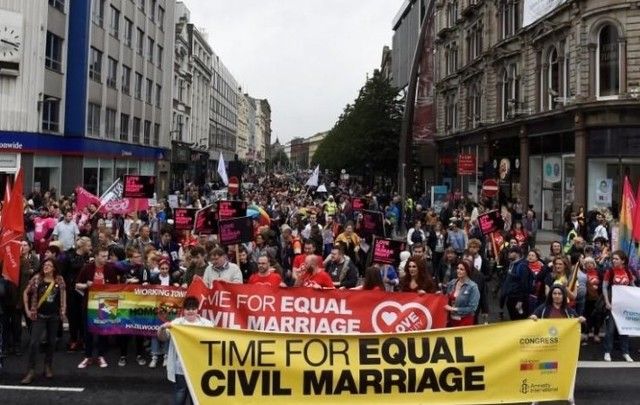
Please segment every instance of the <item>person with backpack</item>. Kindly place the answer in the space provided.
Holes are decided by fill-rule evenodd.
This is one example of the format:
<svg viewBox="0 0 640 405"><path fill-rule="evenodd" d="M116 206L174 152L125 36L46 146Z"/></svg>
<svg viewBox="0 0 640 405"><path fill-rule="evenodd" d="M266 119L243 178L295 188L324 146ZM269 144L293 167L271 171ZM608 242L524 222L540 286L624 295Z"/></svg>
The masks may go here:
<svg viewBox="0 0 640 405"><path fill-rule="evenodd" d="M605 335L603 344L604 346L604 360L610 363L614 337L617 327L611 311L612 307L611 300L611 288L613 285L634 286L634 277L628 267L628 257L622 250L616 250L611 254L612 268L608 269L603 277L602 290L607 312L605 316ZM634 362L629 353L629 336L620 334L619 337L620 348L624 359L628 362Z"/></svg>

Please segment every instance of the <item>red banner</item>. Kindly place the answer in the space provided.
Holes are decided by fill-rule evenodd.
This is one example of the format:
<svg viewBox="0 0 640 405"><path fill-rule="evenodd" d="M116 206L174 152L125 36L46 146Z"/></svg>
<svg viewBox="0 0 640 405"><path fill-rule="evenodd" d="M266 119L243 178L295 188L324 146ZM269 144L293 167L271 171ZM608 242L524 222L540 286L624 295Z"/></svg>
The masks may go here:
<svg viewBox="0 0 640 405"><path fill-rule="evenodd" d="M458 157L458 175L476 175L476 164L475 155L469 154L459 154Z"/></svg>
<svg viewBox="0 0 640 405"><path fill-rule="evenodd" d="M214 282L213 288L209 289L200 278L195 278L187 292L187 296L195 296L200 300L199 313L209 319L218 327L268 331L319 334L344 333L392 333L442 328L446 326L447 315L444 309L447 301L445 296L437 294L424 294L373 291L333 290L317 291L306 288L285 288L275 289L265 285L232 284L218 281Z"/></svg>

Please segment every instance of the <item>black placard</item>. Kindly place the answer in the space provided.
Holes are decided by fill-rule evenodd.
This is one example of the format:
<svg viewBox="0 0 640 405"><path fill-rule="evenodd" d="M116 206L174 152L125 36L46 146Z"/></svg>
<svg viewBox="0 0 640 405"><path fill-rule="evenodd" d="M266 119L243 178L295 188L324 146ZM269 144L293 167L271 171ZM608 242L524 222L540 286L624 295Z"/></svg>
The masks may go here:
<svg viewBox="0 0 640 405"><path fill-rule="evenodd" d="M503 229L504 225L504 222L499 211L495 210L479 215L478 218L478 223L482 234L487 235L495 231Z"/></svg>
<svg viewBox="0 0 640 405"><path fill-rule="evenodd" d="M217 202L217 210L219 219L225 219L242 217L247 215L247 203L244 201L230 201L222 200Z"/></svg>
<svg viewBox="0 0 640 405"><path fill-rule="evenodd" d="M136 175L124 175L124 181L123 198L153 198L155 190L156 180L156 176Z"/></svg>
<svg viewBox="0 0 640 405"><path fill-rule="evenodd" d="M406 249L406 242L389 239L375 238L373 245L372 262L375 263L392 264L390 265L398 266L400 262L400 253Z"/></svg>
<svg viewBox="0 0 640 405"><path fill-rule="evenodd" d="M193 208L177 208L173 210L174 229L178 231L187 230L191 230L194 228L195 216L197 209Z"/></svg>
<svg viewBox="0 0 640 405"><path fill-rule="evenodd" d="M226 246L241 243L249 242L253 240L253 220L249 217L239 217L241 218L220 219L218 225L219 241L221 244Z"/></svg>
<svg viewBox="0 0 640 405"><path fill-rule="evenodd" d="M214 205L210 205L197 211L195 215L194 224L194 233L197 234L209 235L218 233L218 213Z"/></svg>

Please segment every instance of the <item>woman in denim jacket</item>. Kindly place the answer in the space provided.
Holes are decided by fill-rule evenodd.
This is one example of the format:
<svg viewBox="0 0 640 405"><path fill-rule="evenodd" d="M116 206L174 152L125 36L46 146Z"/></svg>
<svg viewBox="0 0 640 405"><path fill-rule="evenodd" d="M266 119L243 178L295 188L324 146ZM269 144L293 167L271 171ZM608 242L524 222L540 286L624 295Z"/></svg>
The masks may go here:
<svg viewBox="0 0 640 405"><path fill-rule="evenodd" d="M446 292L449 300L449 304L445 306L445 310L449 311L449 319L448 326L452 327L463 326L469 326L475 324L474 316L478 306L480 297L480 293L477 284L469 278L471 266L467 261L460 261L456 266L456 278L451 280L447 285Z"/></svg>

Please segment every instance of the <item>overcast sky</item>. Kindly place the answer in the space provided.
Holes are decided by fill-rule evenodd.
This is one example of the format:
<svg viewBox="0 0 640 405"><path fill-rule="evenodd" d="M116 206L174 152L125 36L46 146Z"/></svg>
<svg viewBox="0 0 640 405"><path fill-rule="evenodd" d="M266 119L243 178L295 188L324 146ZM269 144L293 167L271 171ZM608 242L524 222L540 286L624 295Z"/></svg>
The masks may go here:
<svg viewBox="0 0 640 405"><path fill-rule="evenodd" d="M191 12L191 20L197 26L205 29L209 36L210 45L232 73L245 92L256 98L268 98L272 111L272 143L278 136L282 144L297 136L308 137L318 132L331 129L347 103L351 103L366 80L367 73L380 66L382 46L391 46L392 34L392 21L404 0L184 0Z"/></svg>

